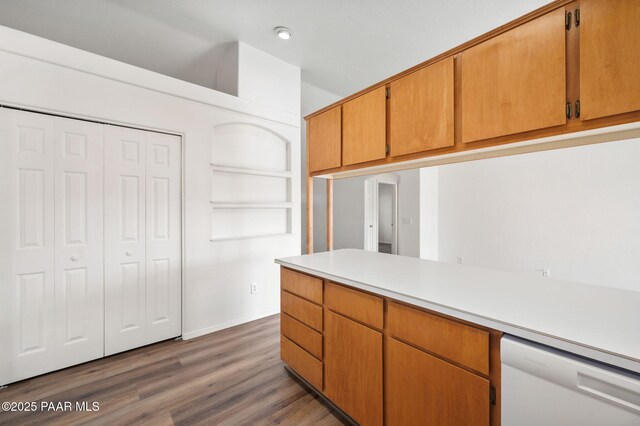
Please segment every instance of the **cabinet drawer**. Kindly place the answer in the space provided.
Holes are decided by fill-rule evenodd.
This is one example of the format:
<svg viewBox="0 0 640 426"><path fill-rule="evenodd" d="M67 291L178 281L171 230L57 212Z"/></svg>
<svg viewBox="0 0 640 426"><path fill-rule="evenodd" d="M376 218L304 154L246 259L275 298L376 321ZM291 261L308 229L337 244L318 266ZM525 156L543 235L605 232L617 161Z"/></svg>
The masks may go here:
<svg viewBox="0 0 640 426"><path fill-rule="evenodd" d="M322 362L318 360L281 334L281 360L285 363L317 389L322 391L323 379L323 367Z"/></svg>
<svg viewBox="0 0 640 426"><path fill-rule="evenodd" d="M339 285L332 283L327 283L325 290L325 306L332 310L354 319L362 322L379 329L383 329L383 299L379 297L371 295Z"/></svg>
<svg viewBox="0 0 640 426"><path fill-rule="evenodd" d="M388 331L392 335L431 352L468 367L484 374L489 374L489 332L395 303L389 301L387 310Z"/></svg>
<svg viewBox="0 0 640 426"><path fill-rule="evenodd" d="M322 335L299 321L284 313L281 313L281 333L285 336L320 360L322 360L323 349L322 344Z"/></svg>
<svg viewBox="0 0 640 426"><path fill-rule="evenodd" d="M281 289L321 305L323 301L322 280L311 276L293 271L285 268L281 268Z"/></svg>
<svg viewBox="0 0 640 426"><path fill-rule="evenodd" d="M285 291L281 291L281 311L287 313L292 317L318 331L322 331L323 319L323 314L322 307Z"/></svg>

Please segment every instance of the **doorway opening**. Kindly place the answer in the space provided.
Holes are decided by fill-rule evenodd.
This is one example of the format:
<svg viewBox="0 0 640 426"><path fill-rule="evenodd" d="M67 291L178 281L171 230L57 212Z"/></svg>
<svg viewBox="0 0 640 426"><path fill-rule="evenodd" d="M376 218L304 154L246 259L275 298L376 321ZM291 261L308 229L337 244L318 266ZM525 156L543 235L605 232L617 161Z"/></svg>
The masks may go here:
<svg viewBox="0 0 640 426"><path fill-rule="evenodd" d="M398 237L397 228L398 206L398 186L400 182L399 176L394 174L384 174L368 178L365 182L365 239L364 244L365 250L391 254L398 254Z"/></svg>

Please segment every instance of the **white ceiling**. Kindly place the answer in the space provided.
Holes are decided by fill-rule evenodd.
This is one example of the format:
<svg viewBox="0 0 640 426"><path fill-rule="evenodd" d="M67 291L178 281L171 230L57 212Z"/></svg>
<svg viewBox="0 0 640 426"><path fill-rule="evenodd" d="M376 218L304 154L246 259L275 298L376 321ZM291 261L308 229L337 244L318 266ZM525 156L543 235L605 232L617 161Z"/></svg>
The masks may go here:
<svg viewBox="0 0 640 426"><path fill-rule="evenodd" d="M352 93L468 40L545 4L547 0L237 0L0 0L0 24L18 29L128 63L208 87L214 87L216 65L227 43L239 40L301 67L304 81L342 96ZM278 25L289 26L294 34L291 40L285 42L277 38L271 30Z"/></svg>

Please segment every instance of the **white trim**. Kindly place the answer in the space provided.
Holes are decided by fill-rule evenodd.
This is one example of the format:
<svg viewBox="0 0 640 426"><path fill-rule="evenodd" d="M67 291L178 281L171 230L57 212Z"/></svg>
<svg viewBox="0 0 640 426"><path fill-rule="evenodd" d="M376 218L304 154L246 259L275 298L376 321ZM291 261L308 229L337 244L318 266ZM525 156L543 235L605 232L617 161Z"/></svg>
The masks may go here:
<svg viewBox="0 0 640 426"><path fill-rule="evenodd" d="M260 319L280 313L280 310L279 310L258 314L253 316L245 317L208 327L203 328L198 330L183 334L182 336L183 340L187 340L215 332Z"/></svg>
<svg viewBox="0 0 640 426"><path fill-rule="evenodd" d="M365 205L364 208L365 215L364 222L364 249L368 251L373 251L378 252L379 240L378 242L379 232L379 219L378 215L379 207L379 183L394 185L394 205L393 218L394 224L392 232L392 254L398 254L398 233L399 201L399 190L400 176L396 174L381 174L370 177L366 179L364 189L365 193L364 200Z"/></svg>

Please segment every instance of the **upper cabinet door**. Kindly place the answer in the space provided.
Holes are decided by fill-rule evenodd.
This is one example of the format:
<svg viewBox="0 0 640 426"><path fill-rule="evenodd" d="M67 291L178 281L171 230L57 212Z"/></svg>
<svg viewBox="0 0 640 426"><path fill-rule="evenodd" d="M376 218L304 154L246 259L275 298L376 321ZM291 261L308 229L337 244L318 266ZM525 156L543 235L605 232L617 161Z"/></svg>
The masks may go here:
<svg viewBox="0 0 640 426"><path fill-rule="evenodd" d="M308 124L309 171L313 172L342 166L341 165L341 106L338 106L309 119Z"/></svg>
<svg viewBox="0 0 640 426"><path fill-rule="evenodd" d="M564 8L554 11L468 49L460 54L461 78L461 95L462 139L464 143L566 124L566 81Z"/></svg>
<svg viewBox="0 0 640 426"><path fill-rule="evenodd" d="M385 158L386 154L386 87L380 87L343 104L342 118L343 122L342 134L343 138L343 148L342 159L343 165L351 165Z"/></svg>
<svg viewBox="0 0 640 426"><path fill-rule="evenodd" d="M587 120L636 110L640 110L640 35L640 2L636 0L580 0L580 24L578 28L580 32L580 87L581 119Z"/></svg>
<svg viewBox="0 0 640 426"><path fill-rule="evenodd" d="M453 146L454 139L454 61L451 57L414 72L391 83L390 110L390 154L394 156Z"/></svg>

